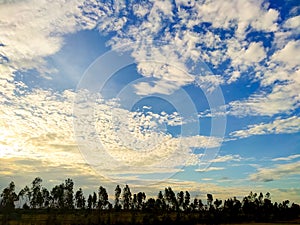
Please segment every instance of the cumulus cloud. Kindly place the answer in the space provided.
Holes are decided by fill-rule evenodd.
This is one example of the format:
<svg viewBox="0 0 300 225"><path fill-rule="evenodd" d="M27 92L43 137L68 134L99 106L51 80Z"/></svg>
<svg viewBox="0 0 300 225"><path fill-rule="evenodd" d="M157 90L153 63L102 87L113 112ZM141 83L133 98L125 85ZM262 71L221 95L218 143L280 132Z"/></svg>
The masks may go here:
<svg viewBox="0 0 300 225"><path fill-rule="evenodd" d="M130 2L119 4L111 2L87 1L83 10L84 15L96 24L100 32L114 32L109 45L116 49L120 46L133 42L129 47L132 51L132 55L137 62L138 69L143 76L156 78L152 83L144 82L136 85L137 93L143 95L154 93L168 94L183 86L191 83L195 80L194 76L205 76L202 70L210 71L203 66L203 61L211 64L217 68L227 60L232 60L230 73L238 69L244 71L250 67L259 64L266 56L266 51L260 42L247 42L245 38L249 26L252 31L275 32L277 28L278 12L273 9L269 9L263 5L263 1L256 2L248 1L241 3L237 1L209 1L184 3L178 0L174 6L169 2L165 1L145 2L141 4L137 4ZM213 79L213 73L211 79L205 79L211 86L223 84L224 80L219 78ZM222 29L230 36L224 39L216 29ZM239 77L234 73L234 79L229 77L231 83ZM148 63L149 57L157 62L163 63ZM205 32L194 32L201 27ZM200 77L200 86L204 78ZM212 24L206 28L204 24ZM126 16L132 13L133 17ZM254 9L249 12L249 8ZM233 35L229 33L233 31Z"/></svg>
<svg viewBox="0 0 300 225"><path fill-rule="evenodd" d="M296 33L294 34L299 34L300 30L300 21L299 23L300 19L300 16L294 16L296 17L292 17L285 21L284 26L284 28L290 29L294 32Z"/></svg>
<svg viewBox="0 0 300 225"><path fill-rule="evenodd" d="M272 59L274 62L283 63L283 66L289 66L290 70L291 69L297 66L299 67L300 55L299 57L300 45L300 41L291 40L285 45L283 49L279 50L273 54Z"/></svg>
<svg viewBox="0 0 300 225"><path fill-rule="evenodd" d="M231 83L247 75L249 80L256 79L261 82L261 89L247 99L230 102L228 106L231 115L272 115L280 113L288 113L296 108L299 103L299 95L295 92L299 87L299 82L294 82L297 78L297 71L298 61L297 55L298 45L292 36L296 26L297 17L287 19L282 25L278 25L279 12L269 7L262 1L257 2L249 1L240 2L236 1L209 1L185 3L178 1L174 7L168 2L161 1L153 3L134 4L128 3L117 6L113 3L96 2L90 1L89 7L83 9L87 17L99 15L91 19L97 21L100 32L117 32L108 43L113 49L131 43L129 48L132 52L132 56L136 60L138 70L143 76L154 79L135 84L136 94L143 95L156 93L169 94L188 84L195 83L203 89L209 92L213 91L217 86ZM249 41L246 36L258 31L268 35L275 34L274 47L267 48L262 41ZM103 23L113 24L116 19L131 12L137 16L133 19L125 16L126 20L119 29L103 27ZM221 75L213 73L205 63L209 65L213 71L220 71ZM194 32L202 28L204 32ZM224 70L224 62L229 62ZM284 82L275 85L276 81ZM263 91L265 87L269 91ZM219 33L220 28L223 33Z"/></svg>

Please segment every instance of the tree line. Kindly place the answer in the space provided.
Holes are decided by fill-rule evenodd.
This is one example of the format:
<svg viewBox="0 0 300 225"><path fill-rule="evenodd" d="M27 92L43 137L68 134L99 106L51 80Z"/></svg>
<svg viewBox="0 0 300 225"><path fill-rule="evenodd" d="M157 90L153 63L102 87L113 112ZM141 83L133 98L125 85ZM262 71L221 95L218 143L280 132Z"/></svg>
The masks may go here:
<svg viewBox="0 0 300 225"><path fill-rule="evenodd" d="M50 191L45 187L42 186L42 179L39 176L32 181L31 186L26 186L17 193L15 191L15 183L11 182L8 187L4 188L0 196L0 212L15 210L17 203L20 208L27 210L43 209L64 210L106 211L123 212L134 212L169 213L185 214L197 215L197 219L218 218L224 221L261 220L268 221L272 220L297 218L300 214L300 206L295 203L290 204L289 199L279 203L271 201L271 196L269 192L265 194L261 193L257 194L252 192L241 200L234 197L223 201L219 199L214 199L213 194L207 194L206 202L196 198L191 198L189 191L180 191L176 193L169 187L165 188L164 191L159 191L156 198L148 198L144 192L132 193L128 184L122 188L117 184L114 193L114 201L110 203L108 194L106 190L103 186L99 186L98 191L90 194L86 198L81 187L74 192L74 183L72 179L68 178L62 183L53 187Z"/></svg>

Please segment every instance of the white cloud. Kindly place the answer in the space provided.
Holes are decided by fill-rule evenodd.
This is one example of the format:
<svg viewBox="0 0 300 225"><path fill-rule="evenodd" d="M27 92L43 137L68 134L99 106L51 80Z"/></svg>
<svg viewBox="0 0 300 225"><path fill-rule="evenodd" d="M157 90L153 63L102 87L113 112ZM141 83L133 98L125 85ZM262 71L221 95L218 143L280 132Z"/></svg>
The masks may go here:
<svg viewBox="0 0 300 225"><path fill-rule="evenodd" d="M6 159L16 157L36 159L46 159L51 163L70 165L74 163L84 163L82 156L78 150L78 146L85 158L100 174L105 171L103 175L120 179L119 175L124 174L123 180L129 174L164 173L174 173L180 171L183 166L198 164L201 156L193 153L191 148L212 148L220 146L222 140L214 137L198 136L174 137L166 132L165 126L179 126L185 123L176 112L169 114L163 112L156 114L152 112L130 112L120 107L116 100L104 101L100 96L96 96L96 102L90 102L86 99L75 105L82 114L76 114L76 121L80 124L92 124L92 130L85 130L85 126L73 126L73 103L77 94L67 90L61 93L36 89L30 91L26 90L18 96L5 94L4 98L0 98L1 103L0 112L0 124L5 130L0 137L1 158ZM93 116L85 115L93 109ZM80 147L88 142L86 150ZM76 132L82 134L82 136L76 136ZM5 85L10 84L5 81ZM118 163L113 163L112 159Z"/></svg>
<svg viewBox="0 0 300 225"><path fill-rule="evenodd" d="M77 139L85 156L90 163L101 171L104 170L110 175L114 176L122 171L129 173L142 174L147 172L158 173L167 170L172 171L186 165L198 165L201 155L192 153L192 148L214 148L220 146L222 140L220 138L195 135L191 136L183 136L175 137L165 132L165 128L161 125L165 123L173 125L180 125L177 114L167 114L163 112L161 114L136 112L130 112L114 105L108 105L104 103L93 106L96 114L88 115L90 104L86 104L83 106L81 102L78 111L75 115L79 115L76 120L78 124L75 128L77 133ZM79 119L84 117L84 121ZM109 171L105 168L110 167Z"/></svg>
<svg viewBox="0 0 300 225"><path fill-rule="evenodd" d="M272 161L289 161L300 157L300 154L294 154L296 155L292 155L285 157L281 157L272 159Z"/></svg>
<svg viewBox="0 0 300 225"><path fill-rule="evenodd" d="M226 168L222 167L207 167L209 168L201 169L197 169L194 171L199 172L203 172L216 171L223 170Z"/></svg>
<svg viewBox="0 0 300 225"><path fill-rule="evenodd" d="M276 30L276 21L278 18L278 12L273 9L265 9L262 5L263 1L244 1L242 2L237 0L233 1L207 1L203 4L200 3L196 5L199 14L203 21L212 22L213 26L219 28L229 28L230 26L237 25L237 34L239 38L244 37L247 27L250 26L257 30L272 31ZM253 10L249 10L250 7Z"/></svg>
<svg viewBox="0 0 300 225"><path fill-rule="evenodd" d="M300 49L300 41L298 40L299 41L292 40L285 45L283 49L279 50L273 54L272 59L273 60L276 62L282 63L285 65L289 66L289 68L299 67L300 57L298 53L299 53Z"/></svg>
<svg viewBox="0 0 300 225"><path fill-rule="evenodd" d="M173 65L177 65L175 60L179 61L176 58L171 65L167 61L159 62L159 57L157 54L156 62L140 62L137 67L139 73L147 77L151 77L156 79L149 84L149 82L142 82L138 83L134 86L138 95L147 95L157 93L159 93L167 95L172 93L180 87L188 84L194 81L194 78L190 75L184 69L177 68ZM141 52L139 52L140 61L141 59L147 56L141 56Z"/></svg>
<svg viewBox="0 0 300 225"><path fill-rule="evenodd" d="M16 2L10 5L0 5L0 29L1 41L0 50L1 60L6 64L0 64L1 111L0 124L5 129L0 138L1 158L10 159L14 156L36 158L45 158L60 165L68 159L71 163L83 161L77 149L77 141L74 137L72 118L72 105L75 93L68 91L62 93L40 90L28 91L23 83L13 81L14 73L19 70L36 69L43 73L51 71L46 65L45 57L57 53L64 44L63 36L81 29L97 27L102 34L110 32L113 36L108 44L113 48L133 41L138 43L129 47L137 64L138 71L146 78L150 78L151 82L138 83L135 87L138 94L143 95L155 93L169 94L182 87L197 81L199 86L207 90L213 90L216 86L237 81L250 67L255 67L256 77L261 83L261 87L272 89L268 92L259 92L244 101L229 102L230 115L273 115L279 113L289 113L299 107L299 73L298 62L299 42L290 40L297 29L297 17L287 20L282 28L277 25L278 11L263 6L263 1L220 1L190 2L190 9L179 8L189 3L177 0L178 14L169 1L159 1L144 3L140 5L118 1L111 3L90 0L85 2L80 9L81 1L40 1ZM191 148L211 148L220 146L221 140L214 137L196 136L180 137L176 138L157 128L165 123L172 126L180 126L184 121L178 115L139 114L133 113L121 108L116 102L99 102L94 108L97 116L90 122L95 125L94 129L85 131L85 137L90 146L86 151L93 158L95 165L99 165L99 156L108 175L124 175L123 180L130 173L173 173L179 171L182 165L198 165L200 155L193 154ZM294 116L286 119L278 119L270 123L264 123L251 126L246 130L233 132L231 136L238 137L271 133L291 133L299 131L299 118ZM271 32L275 35L274 48L265 48L261 42L250 42L244 38L249 31ZM213 75L200 59L217 67L227 60L231 60L231 64L225 74ZM99 140L107 152L121 163L112 165L111 161L99 154ZM239 161L237 156L221 156L212 161L216 162ZM204 22L213 24L203 34L193 31ZM213 30L216 28L234 32L224 38ZM128 16L132 8L137 18ZM81 107L91 107L88 103L82 102ZM264 171L255 177L262 180ZM84 120L90 119L82 114L79 119ZM275 53L271 57L267 57L270 51ZM176 25L169 26L176 20ZM215 166L210 170L217 170ZM13 93L17 91L18 97ZM82 10L86 13L83 17ZM251 73L247 78L251 79Z"/></svg>
<svg viewBox="0 0 300 225"><path fill-rule="evenodd" d="M277 21L279 16L279 12L278 11L273 9L269 9L258 18L250 25L254 26L252 27L258 30L271 31L275 31L279 28L278 27Z"/></svg>
<svg viewBox="0 0 300 225"><path fill-rule="evenodd" d="M266 58L266 51L260 42L249 43L245 40L246 31L250 26L252 30L265 31L276 31L277 27L278 12L273 9L268 9L263 5L263 1L256 2L250 1L224 1L220 2L216 1L194 2L184 3L180 1L176 2L177 11L172 10L173 6L169 1L158 1L140 4L127 3L121 7L115 7L114 3L103 3L90 1L84 9L85 16L98 24L99 32L116 32L108 43L112 48L116 48L132 41L137 43L130 45L132 55L137 62L138 71L144 76L156 79L148 82L144 81L135 85L137 94L144 95L156 93L169 94L183 86L192 83L195 79L192 75L203 76L199 79L210 83L204 87L210 88L224 83L224 79L217 76L213 79L213 74L208 80L203 70L209 71L203 64L202 60L211 63L217 67L228 59L232 60L232 70L239 70L246 71L249 67L254 66ZM220 35L214 32L215 28L230 30L235 28L233 37L222 41ZM201 33L193 31L197 26L201 26L202 22L212 23L212 27L207 29L207 32ZM115 26L115 21L122 17L126 17L120 26ZM240 76L235 72L229 82L237 80ZM126 16L132 10L135 18ZM190 9L184 9L180 6L188 4ZM161 63L149 62L150 59Z"/></svg>
<svg viewBox="0 0 300 225"><path fill-rule="evenodd" d="M39 70L43 73L48 71L44 57L51 55L59 51L63 44L63 35L65 34L74 32L85 27L79 23L84 22L84 18L81 22L77 20L80 10L78 7L82 1L68 1L64 2L58 1L33 1L25 1L15 2L12 4L4 4L0 5L0 19L1 23L0 28L1 43L0 50L0 55L5 56L8 60L7 64L12 67L18 70L25 69L30 69L34 68Z"/></svg>
<svg viewBox="0 0 300 225"><path fill-rule="evenodd" d="M292 29L290 30L294 31L297 35L298 34L300 33L300 16L294 16L296 17L289 18L289 19L285 21L284 26L283 24L284 28Z"/></svg>
<svg viewBox="0 0 300 225"><path fill-rule="evenodd" d="M294 82L297 78L297 70L291 71L292 66L297 66L298 59L295 55L298 49L295 42L279 41L280 35L286 37L294 30L295 19L289 19L282 27L277 24L279 12L271 8L262 1L255 2L251 1L212 1L184 3L180 1L176 2L177 12L173 10L170 2L160 1L153 3L133 4L129 3L125 6L116 7L110 3L92 2L83 10L87 12L86 17L96 16L90 20L97 21L100 32L116 31L117 34L112 37L108 44L113 48L131 43L129 47L137 64L138 72L149 79L135 84L135 90L138 95L146 95L158 93L168 95L185 85L195 83L207 91L213 91L217 86L237 81L241 76L246 76L250 79L259 79L262 88L268 88L268 92L261 91L251 95L248 99L231 102L228 106L229 114L238 116L245 115L272 115L280 113L289 113L299 106L299 95L295 90L299 89L299 82ZM249 41L245 38L248 33L254 31L271 32L275 35L274 48L266 48L262 42ZM227 60L231 63L221 76L212 74L201 60L211 63L216 68ZM221 35L214 31L216 27L233 33L222 39ZM195 31L203 22L212 23L211 27L204 28L205 32L201 33ZM120 19L120 15L125 16L124 22L119 26L114 25L116 20ZM131 9L136 17L134 19L126 16ZM189 4L189 9L183 9L181 5ZM267 55L275 50L274 54L271 58ZM273 85L276 80L285 82ZM285 63L286 67L273 65ZM248 74L251 69L255 71ZM175 19L176 25L172 25ZM112 24L107 26L102 24Z"/></svg>
<svg viewBox="0 0 300 225"><path fill-rule="evenodd" d="M245 71L246 71L248 66L253 66L256 62L256 64L263 60L266 56L266 53L263 46L261 42L252 42L246 47L240 48L243 46L239 46L239 48L236 48L236 46L229 46L229 47L227 51L227 55L231 58L232 62L232 66L235 68L240 68L240 70Z"/></svg>
<svg viewBox="0 0 300 225"><path fill-rule="evenodd" d="M222 76L218 75L206 75L204 76L197 76L196 80L196 84L202 88L202 90L205 90L205 92L212 92L216 89L215 88L224 83L224 78Z"/></svg>
<svg viewBox="0 0 300 225"><path fill-rule="evenodd" d="M240 130L230 133L231 136L235 137L244 138L255 135L277 134L286 133L296 133L300 131L300 118L296 116L294 116L284 119L277 119L270 123L262 123L248 126L248 128L244 130Z"/></svg>
<svg viewBox="0 0 300 225"><path fill-rule="evenodd" d="M276 66L273 70L265 71L263 77L260 78L262 88L267 87L271 89L271 91L264 91L251 95L248 99L244 100L239 100L230 102L227 109L229 114L238 116L255 115L265 115L272 116L281 113L289 114L299 107L300 101L300 95L298 91L300 87L300 69L284 69L280 66Z"/></svg>
<svg viewBox="0 0 300 225"><path fill-rule="evenodd" d="M298 162L293 162L295 163L282 164L274 166L276 167L270 168L259 168L257 173L251 174L249 177L250 180L257 181L261 181L266 182L280 179L284 177L288 177L294 175L300 175L300 163Z"/></svg>
<svg viewBox="0 0 300 225"><path fill-rule="evenodd" d="M216 163L224 162L233 161L241 161L241 157L238 155L226 155L222 156L219 156L216 158L212 160L211 161L211 162Z"/></svg>

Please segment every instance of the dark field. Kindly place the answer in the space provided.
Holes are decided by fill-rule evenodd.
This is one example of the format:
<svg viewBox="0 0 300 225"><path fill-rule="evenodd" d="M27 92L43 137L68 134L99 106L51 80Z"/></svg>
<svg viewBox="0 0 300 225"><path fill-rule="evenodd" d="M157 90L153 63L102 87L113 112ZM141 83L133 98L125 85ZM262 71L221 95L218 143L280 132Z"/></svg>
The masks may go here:
<svg viewBox="0 0 300 225"><path fill-rule="evenodd" d="M95 211L81 211L75 210L68 212L56 212L42 211L40 210L35 212L31 211L17 210L8 214L0 214L0 225L97 225L95 224L104 225L108 225L113 224L118 225L151 224L159 225L178 224L187 225L218 224L228 224L235 225L240 224L251 225L249 224L264 225L276 224L285 225L291 225L300 224L300 218L289 221L256 222L255 221L249 222L245 222L241 221L237 222L230 222L220 221L216 218L205 219L200 217L198 213L178 213L176 212L166 213L132 212L126 212L122 211L118 212L101 211L103 212Z"/></svg>

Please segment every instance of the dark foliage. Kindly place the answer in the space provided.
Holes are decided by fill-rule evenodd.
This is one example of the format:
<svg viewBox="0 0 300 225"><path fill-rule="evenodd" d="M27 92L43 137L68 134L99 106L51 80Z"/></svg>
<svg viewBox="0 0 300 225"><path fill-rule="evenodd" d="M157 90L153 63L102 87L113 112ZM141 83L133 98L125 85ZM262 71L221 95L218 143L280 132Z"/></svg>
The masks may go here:
<svg viewBox="0 0 300 225"><path fill-rule="evenodd" d="M176 194L171 187L164 188L164 192L160 191L156 198L147 198L145 192L140 192L132 194L129 186L125 184L123 191L118 184L115 189L114 204L109 203L109 197L105 188L100 186L98 190L98 195L94 192L88 195L87 202L81 187L74 193L74 182L69 177L64 183L54 186L50 192L42 185L42 179L38 177L33 180L29 189L28 185L17 194L15 192L15 185L12 181L8 187L3 189L0 200L0 224L6 224L10 221L20 221L23 214L34 215L39 215L44 218L44 224L64 224L64 220L73 221L71 224L211 224L251 222L273 222L286 220L299 219L300 213L300 206L294 203L290 204L289 200L285 200L280 203L272 203L270 192L264 195L251 192L240 201L235 196L224 201L213 198L213 194L207 194L206 205L201 200L196 198L192 199L188 191L181 191Z"/></svg>

